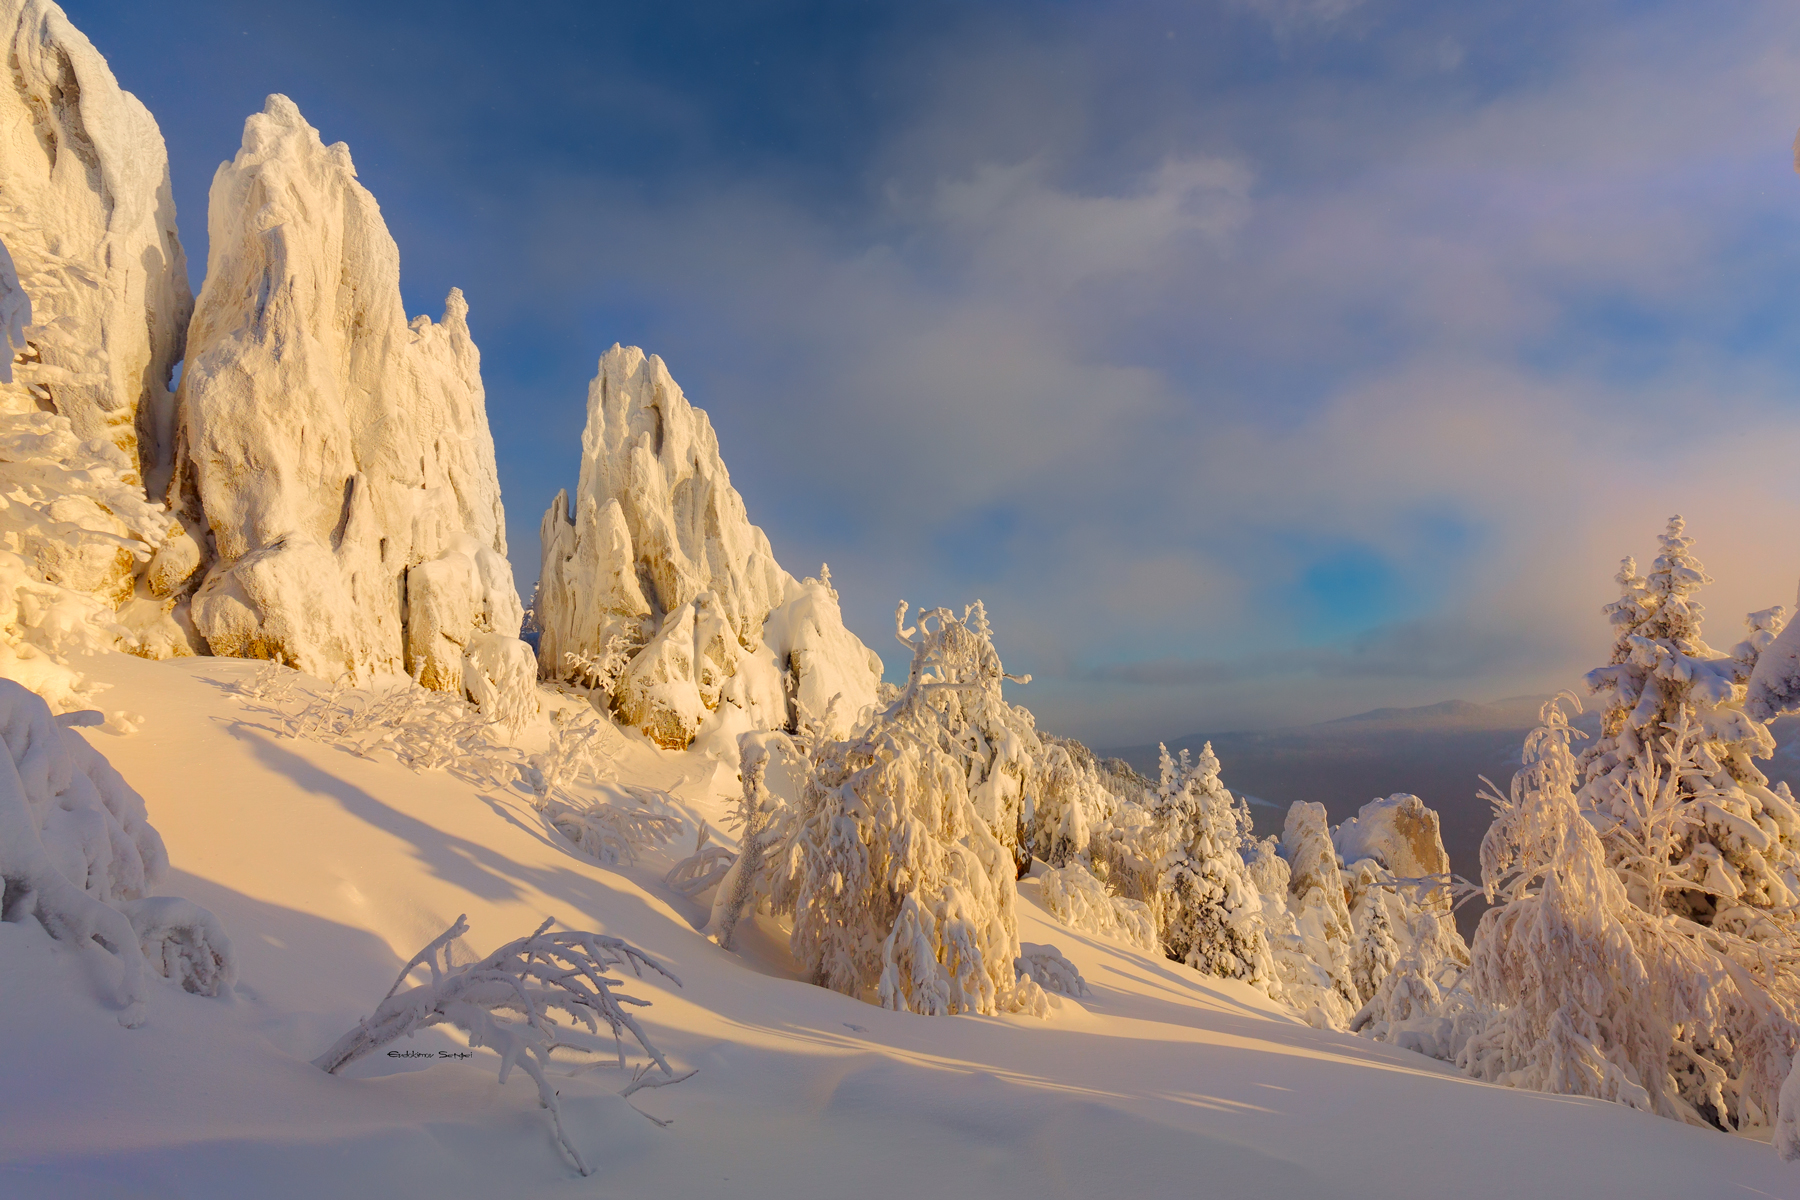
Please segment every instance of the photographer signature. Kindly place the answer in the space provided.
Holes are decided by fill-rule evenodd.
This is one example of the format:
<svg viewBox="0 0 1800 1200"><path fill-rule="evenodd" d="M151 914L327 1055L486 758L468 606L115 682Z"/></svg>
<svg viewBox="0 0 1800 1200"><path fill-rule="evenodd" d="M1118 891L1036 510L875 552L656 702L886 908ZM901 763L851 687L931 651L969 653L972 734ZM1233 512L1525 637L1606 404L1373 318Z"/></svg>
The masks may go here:
<svg viewBox="0 0 1800 1200"><path fill-rule="evenodd" d="M465 1059L472 1057L472 1052L440 1050L435 1052L410 1050L389 1050L386 1056L390 1058Z"/></svg>

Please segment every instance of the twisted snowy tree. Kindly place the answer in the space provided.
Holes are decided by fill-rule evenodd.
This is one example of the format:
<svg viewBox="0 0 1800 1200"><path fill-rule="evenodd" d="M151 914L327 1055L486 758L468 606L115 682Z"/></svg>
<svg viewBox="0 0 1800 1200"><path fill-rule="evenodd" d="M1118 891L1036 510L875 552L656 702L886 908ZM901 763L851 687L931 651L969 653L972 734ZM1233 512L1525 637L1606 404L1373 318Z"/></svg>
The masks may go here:
<svg viewBox="0 0 1800 1200"><path fill-rule="evenodd" d="M794 918L790 945L816 983L899 1010L931 1014L1043 1009L1043 994L1029 976L1019 976L1014 853L999 834L1016 826L1022 779L1037 745L1028 714L1008 706L1000 694L1005 675L981 607L930 610L907 628L903 603L896 612L897 637L913 652L908 684L863 732L847 740L819 742L787 845L779 853L787 884L775 890L776 908Z"/></svg>

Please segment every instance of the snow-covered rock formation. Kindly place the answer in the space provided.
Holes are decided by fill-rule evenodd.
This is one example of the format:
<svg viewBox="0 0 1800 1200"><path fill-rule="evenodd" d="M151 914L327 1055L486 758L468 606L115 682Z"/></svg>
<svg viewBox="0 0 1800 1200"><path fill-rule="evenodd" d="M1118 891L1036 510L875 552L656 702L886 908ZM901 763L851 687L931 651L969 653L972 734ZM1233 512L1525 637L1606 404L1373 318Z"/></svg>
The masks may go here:
<svg viewBox="0 0 1800 1200"><path fill-rule="evenodd" d="M480 694L532 687L530 650L517 640L523 614L507 563L503 514L479 368L461 291L451 290L441 321L406 318L399 289L399 255L372 195L358 183L347 146L325 146L289 98L275 94L246 124L241 150L215 174L210 196L208 270L189 338L189 353L177 400L177 459L171 493L209 544L177 567L206 570L192 600L193 622L215 654L278 659L320 677L406 671L434 689Z"/></svg>
<svg viewBox="0 0 1800 1200"><path fill-rule="evenodd" d="M542 570L538 603L541 670L548 676L602 681L616 714L666 747L685 747L723 704L758 728L791 727L804 716L823 719L835 699L828 734L841 737L876 696L881 661L845 628L828 573L799 582L777 565L765 533L749 522L741 496L732 488L709 418L689 404L659 357L616 345L603 356L589 391L582 464L574 500L559 492L542 522Z"/></svg>
<svg viewBox="0 0 1800 1200"><path fill-rule="evenodd" d="M153 604L143 613L136 598L144 563L154 564L174 527L165 508L146 500L133 463L117 445L103 437L81 440L67 415L31 407L19 411L0 402L0 673L29 687L59 711L85 706L91 694L69 659L121 645L157 657L186 647L181 631ZM4 244L0 244L0 389L12 383L12 351L26 349L34 312Z"/></svg>
<svg viewBox="0 0 1800 1200"><path fill-rule="evenodd" d="M169 375L181 357L193 302L176 225L165 147L155 120L135 97L121 89L103 58L56 4L43 0L0 0L0 37L6 38L8 71L0 85L0 231L36 311L12 383L0 385L0 411L51 411L68 418L77 440L103 439L122 451L131 471L158 493L171 457Z"/></svg>

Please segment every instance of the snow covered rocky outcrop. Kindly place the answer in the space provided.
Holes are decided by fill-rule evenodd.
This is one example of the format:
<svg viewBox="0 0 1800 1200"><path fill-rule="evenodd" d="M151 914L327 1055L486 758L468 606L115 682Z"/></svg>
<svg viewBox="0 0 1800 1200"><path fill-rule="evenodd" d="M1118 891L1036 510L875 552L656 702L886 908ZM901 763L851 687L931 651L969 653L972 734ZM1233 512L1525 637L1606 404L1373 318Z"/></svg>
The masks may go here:
<svg viewBox="0 0 1800 1200"><path fill-rule="evenodd" d="M143 489L168 475L169 374L181 356L192 302L175 222L166 154L156 123L136 98L121 90L102 57L54 4L0 0L0 30L8 39L8 83L0 85L0 312L5 344L0 374L0 671L39 692L56 708L80 707L89 697L69 656L119 646L154 656L190 652L188 638L146 589L147 568L181 528Z"/></svg>
<svg viewBox="0 0 1800 1200"><path fill-rule="evenodd" d="M35 309L13 382L0 386L0 409L8 413L48 411L68 418L76 440L102 439L123 453L130 473L157 489L168 471L171 406L168 385L173 366L181 359L192 301L176 225L166 152L157 123L136 97L122 90L102 57L56 5L42 0L0 0L0 36L7 38L7 74L0 86L0 232Z"/></svg>
<svg viewBox="0 0 1800 1200"><path fill-rule="evenodd" d="M442 691L525 693L534 686L530 649L517 639L523 615L506 558L503 514L476 347L470 338L463 296L452 289L440 322L406 318L399 289L399 255L373 196L359 184L346 145L325 146L291 100L276 94L246 122L241 150L215 174L209 201L209 259L177 402L177 460L171 494L207 543L181 565L191 573L204 570L191 599L192 621L214 654L277 659L323 678L403 671Z"/></svg>
<svg viewBox="0 0 1800 1200"><path fill-rule="evenodd" d="M742 498L732 486L707 414L690 405L659 357L616 345L603 356L589 391L582 464L575 496L559 493L542 521L542 572L537 605L542 669L545 675L599 683L617 716L668 748L686 747L723 704L743 728L792 728L804 717L829 720L828 735L842 738L861 711L875 702L881 661L845 628L828 573L799 582L778 565L763 530L749 523Z"/></svg>
<svg viewBox="0 0 1800 1200"><path fill-rule="evenodd" d="M33 407L0 407L0 673L27 686L60 711L85 706L92 694L69 659L122 645L158 658L186 645L180 630L152 605L147 617L134 601L143 570L176 527L163 507L147 502L126 452L104 437L80 439L66 415ZM25 350L34 312L4 245L0 243L0 336L7 352L0 355L0 390L13 381L12 350ZM121 619L139 624L135 631L126 628Z"/></svg>

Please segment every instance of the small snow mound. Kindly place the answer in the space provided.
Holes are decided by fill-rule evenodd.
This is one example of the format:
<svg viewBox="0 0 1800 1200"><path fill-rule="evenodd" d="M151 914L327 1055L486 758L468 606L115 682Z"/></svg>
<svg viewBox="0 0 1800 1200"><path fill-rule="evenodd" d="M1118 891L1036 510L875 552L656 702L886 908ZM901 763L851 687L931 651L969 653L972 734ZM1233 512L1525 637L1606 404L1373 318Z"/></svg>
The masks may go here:
<svg viewBox="0 0 1800 1200"><path fill-rule="evenodd" d="M144 801L81 736L54 718L43 700L12 680L0 679L0 739L6 750L0 770L0 877L5 899L2 917L11 923L35 918L56 940L74 943L96 941L119 960L124 970L122 1024L140 1023L144 964L190 991L208 995L222 995L235 976L233 952L220 924L210 913L182 899L150 895L168 871L168 859L161 837L149 823Z"/></svg>

